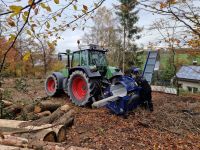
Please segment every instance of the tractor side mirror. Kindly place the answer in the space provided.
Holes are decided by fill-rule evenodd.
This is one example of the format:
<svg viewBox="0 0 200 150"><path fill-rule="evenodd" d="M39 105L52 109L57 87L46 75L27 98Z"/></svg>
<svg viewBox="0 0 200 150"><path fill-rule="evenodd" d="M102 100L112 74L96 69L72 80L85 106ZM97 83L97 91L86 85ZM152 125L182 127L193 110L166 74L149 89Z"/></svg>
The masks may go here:
<svg viewBox="0 0 200 150"><path fill-rule="evenodd" d="M61 61L62 61L62 55L60 54L58 54L58 60Z"/></svg>

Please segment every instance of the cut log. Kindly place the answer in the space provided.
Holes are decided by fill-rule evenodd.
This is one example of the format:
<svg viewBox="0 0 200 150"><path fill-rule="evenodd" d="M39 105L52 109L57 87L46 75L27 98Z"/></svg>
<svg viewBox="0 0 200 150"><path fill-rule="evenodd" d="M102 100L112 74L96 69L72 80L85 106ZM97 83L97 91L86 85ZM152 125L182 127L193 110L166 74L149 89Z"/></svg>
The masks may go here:
<svg viewBox="0 0 200 150"><path fill-rule="evenodd" d="M4 105L4 107L7 107L13 105L13 103L9 101L5 100L2 100L2 101Z"/></svg>
<svg viewBox="0 0 200 150"><path fill-rule="evenodd" d="M66 139L66 127L62 125L58 125L58 126L53 127L53 130L56 134L57 140L57 142L64 142Z"/></svg>
<svg viewBox="0 0 200 150"><path fill-rule="evenodd" d="M65 150L66 148L62 145L64 144L52 142L38 141L30 141L28 145L29 148L37 149L40 150L38 149L45 150Z"/></svg>
<svg viewBox="0 0 200 150"><path fill-rule="evenodd" d="M39 130L33 132L33 131L28 132L28 131L25 133L21 133L19 132L15 134L17 136L29 139L42 141L55 142L57 141L56 133L50 128L49 129Z"/></svg>
<svg viewBox="0 0 200 150"><path fill-rule="evenodd" d="M35 113L39 113L43 111L47 111L47 110L52 112L56 110L57 108L61 107L61 104L57 103L56 103L45 101L41 102L39 102L39 103L35 105L34 110Z"/></svg>
<svg viewBox="0 0 200 150"><path fill-rule="evenodd" d="M49 111L44 111L40 113L35 114L40 118L42 118L42 117L51 115L51 112Z"/></svg>
<svg viewBox="0 0 200 150"><path fill-rule="evenodd" d="M74 121L69 118L73 118L74 110L69 110L68 112L64 114L58 119L53 121L52 124L61 125L65 125L66 127L70 125L70 123L71 123ZM69 121L70 120L72 121Z"/></svg>
<svg viewBox="0 0 200 150"><path fill-rule="evenodd" d="M63 115L70 110L70 109L69 105L64 105L60 107L49 116L44 117L34 121L30 122L23 123L21 124L22 128L24 126L34 125L32 126L39 126L45 124L51 124L56 120L58 119Z"/></svg>
<svg viewBox="0 0 200 150"><path fill-rule="evenodd" d="M10 135L4 135L4 138L0 138L0 144L5 145L13 146L22 147L27 145L28 144L28 140L24 138L12 136Z"/></svg>
<svg viewBox="0 0 200 150"><path fill-rule="evenodd" d="M39 126L30 126L22 127L19 125L23 123L27 123L29 122L14 120L10 120L0 119L0 126L1 130L5 130L5 128L10 128L9 132L7 131L3 133L18 135L18 136L30 139L38 139L38 140L54 142L57 141L57 137L58 137L60 141L65 140L63 137L66 131L65 130L65 126L61 125L57 126L59 125L46 124ZM14 133L12 129L16 130L15 131Z"/></svg>
<svg viewBox="0 0 200 150"><path fill-rule="evenodd" d="M14 146L0 145L0 150L32 150L34 149L27 148L23 148Z"/></svg>

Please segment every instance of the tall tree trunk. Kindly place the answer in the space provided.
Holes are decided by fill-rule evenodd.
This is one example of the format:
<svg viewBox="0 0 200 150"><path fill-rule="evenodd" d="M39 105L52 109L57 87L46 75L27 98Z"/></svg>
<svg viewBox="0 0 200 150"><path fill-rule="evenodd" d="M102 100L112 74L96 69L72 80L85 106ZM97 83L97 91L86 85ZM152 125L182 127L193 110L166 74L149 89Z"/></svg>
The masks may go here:
<svg viewBox="0 0 200 150"><path fill-rule="evenodd" d="M122 60L123 64L122 65L122 71L124 74L125 64L125 54L126 40L126 33L125 24L124 26L124 32L123 30L124 34L123 45L123 49Z"/></svg>

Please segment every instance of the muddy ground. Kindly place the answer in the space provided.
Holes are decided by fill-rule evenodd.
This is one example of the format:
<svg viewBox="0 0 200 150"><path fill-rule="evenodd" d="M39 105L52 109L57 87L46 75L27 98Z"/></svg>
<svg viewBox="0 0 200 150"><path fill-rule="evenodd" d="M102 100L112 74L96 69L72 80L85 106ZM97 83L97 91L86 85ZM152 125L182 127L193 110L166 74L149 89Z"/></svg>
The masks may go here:
<svg viewBox="0 0 200 150"><path fill-rule="evenodd" d="M141 149L186 149L200 149L200 95L178 96L160 93L153 93L154 112L150 113L142 108L135 109L129 116L128 119L114 115L105 108L96 109L77 107L72 104L66 94L56 98L48 98L52 101L59 101L63 103L67 103L76 111L74 124L67 132L67 141L63 144L102 150L110 149L115 150L122 149L126 150ZM30 103L38 97L42 97L46 96L44 89L44 80L32 79L27 79L23 80L17 79L6 79L3 85L4 90L4 99L25 105Z"/></svg>

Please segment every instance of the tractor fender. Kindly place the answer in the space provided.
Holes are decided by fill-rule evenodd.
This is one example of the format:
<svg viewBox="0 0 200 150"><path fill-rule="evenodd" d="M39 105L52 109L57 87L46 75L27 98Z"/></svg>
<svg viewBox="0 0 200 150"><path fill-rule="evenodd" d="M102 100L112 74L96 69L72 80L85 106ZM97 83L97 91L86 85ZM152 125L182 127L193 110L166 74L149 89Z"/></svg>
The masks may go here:
<svg viewBox="0 0 200 150"><path fill-rule="evenodd" d="M59 89L63 89L63 83L64 77L62 73L58 72L53 72L52 74L56 77L57 83L58 90Z"/></svg>
<svg viewBox="0 0 200 150"><path fill-rule="evenodd" d="M99 71L95 72L92 72L89 67L83 66L79 66L75 67L69 70L69 75L72 75L70 74L76 70L80 70L86 73L86 75L90 78L97 77L101 77L101 73L100 75Z"/></svg>

